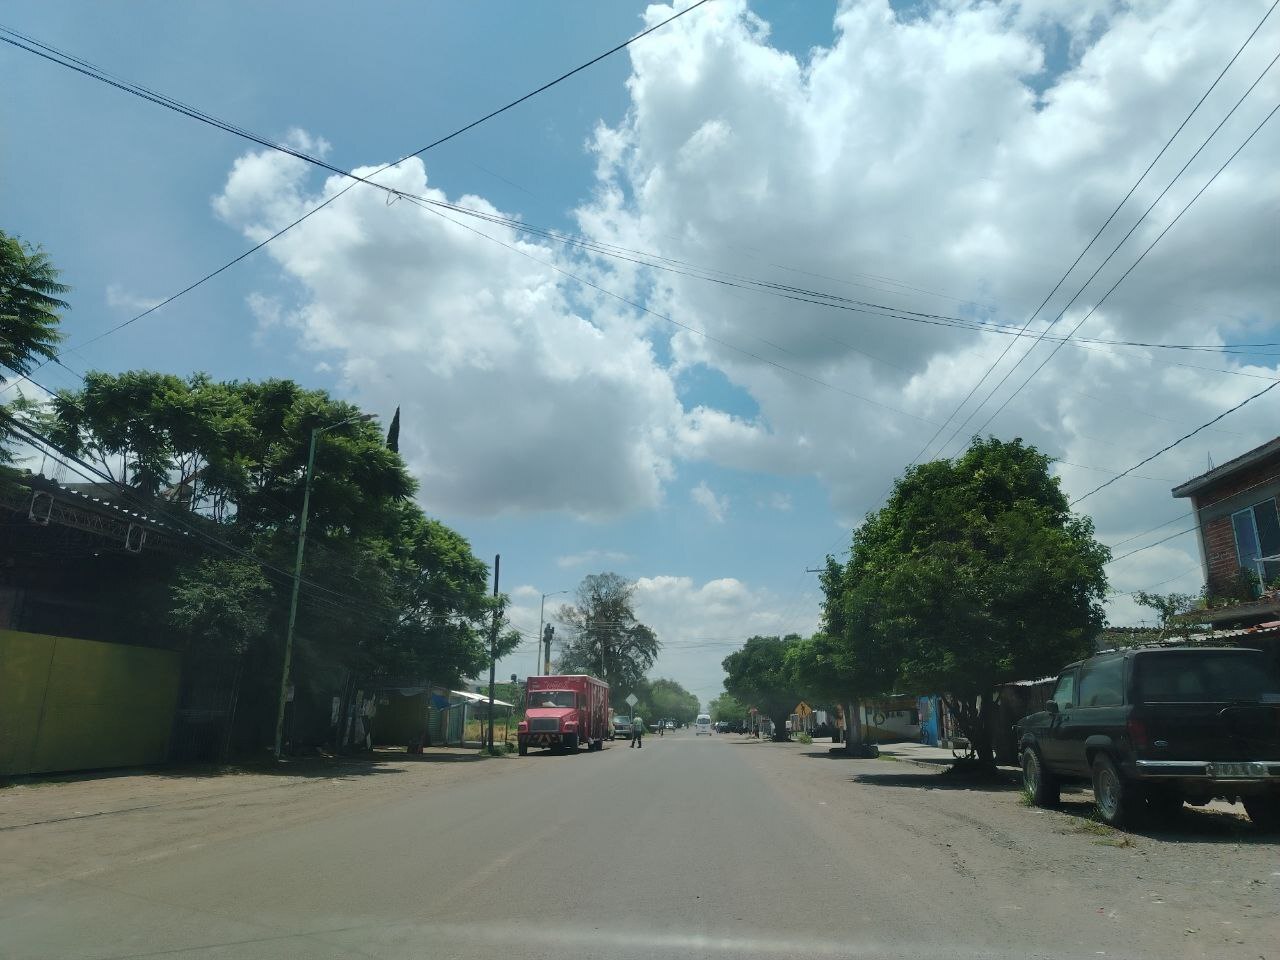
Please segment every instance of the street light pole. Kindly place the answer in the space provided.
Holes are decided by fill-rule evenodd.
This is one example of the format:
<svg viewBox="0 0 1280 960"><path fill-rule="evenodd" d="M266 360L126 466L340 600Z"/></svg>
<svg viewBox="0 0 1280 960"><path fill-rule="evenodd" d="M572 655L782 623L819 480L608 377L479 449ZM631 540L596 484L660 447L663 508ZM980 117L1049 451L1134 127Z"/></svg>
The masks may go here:
<svg viewBox="0 0 1280 960"><path fill-rule="evenodd" d="M277 761L281 758L283 726L288 686L290 678L293 643L309 512L309 504L318 436L324 432L357 421L367 422L373 419L373 415L361 414L327 426L314 428L311 432L310 444L304 483L304 493L291 594L290 608L287 627L274 740L274 756Z"/></svg>
<svg viewBox="0 0 1280 960"><path fill-rule="evenodd" d="M541 594L540 619L537 637L537 650L536 659L540 662L535 665L535 675L539 672L540 667L545 674L550 674L549 651L544 662L542 655L543 635L545 615L545 601L547 597L556 595L567 594L570 590L562 590Z"/></svg>

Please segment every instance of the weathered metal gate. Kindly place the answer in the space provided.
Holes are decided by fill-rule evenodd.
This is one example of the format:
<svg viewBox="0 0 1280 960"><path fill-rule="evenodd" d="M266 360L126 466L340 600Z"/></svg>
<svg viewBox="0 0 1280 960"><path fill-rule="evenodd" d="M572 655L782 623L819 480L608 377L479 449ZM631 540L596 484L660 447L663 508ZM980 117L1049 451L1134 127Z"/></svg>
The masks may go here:
<svg viewBox="0 0 1280 960"><path fill-rule="evenodd" d="M170 760L177 762L225 762L229 753L232 728L243 667L242 658L213 658L185 657L183 664L182 680L170 751Z"/></svg>

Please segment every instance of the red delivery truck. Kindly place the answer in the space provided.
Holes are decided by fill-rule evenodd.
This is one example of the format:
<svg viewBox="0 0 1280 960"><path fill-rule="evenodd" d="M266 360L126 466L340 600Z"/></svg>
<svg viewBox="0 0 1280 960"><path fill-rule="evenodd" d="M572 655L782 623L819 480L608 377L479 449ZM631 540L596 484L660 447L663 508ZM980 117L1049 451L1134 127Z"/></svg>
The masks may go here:
<svg viewBox="0 0 1280 960"><path fill-rule="evenodd" d="M583 743L590 750L600 750L609 732L609 685L588 675L530 676L527 682L526 718L518 724L518 747L520 756L527 755L529 747L545 747L555 751L576 752Z"/></svg>

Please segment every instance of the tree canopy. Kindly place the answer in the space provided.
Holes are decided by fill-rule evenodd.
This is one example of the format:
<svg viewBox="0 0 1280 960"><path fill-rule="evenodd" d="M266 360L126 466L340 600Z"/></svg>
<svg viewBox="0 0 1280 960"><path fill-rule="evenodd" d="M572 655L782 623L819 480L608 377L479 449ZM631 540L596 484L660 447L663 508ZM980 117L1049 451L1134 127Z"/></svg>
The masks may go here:
<svg viewBox="0 0 1280 960"><path fill-rule="evenodd" d="M26 373L37 358L51 359L61 338L58 328L61 312L69 307L61 297L70 289L60 282L60 274L44 251L0 231L0 363L15 373Z"/></svg>
<svg viewBox="0 0 1280 960"><path fill-rule="evenodd" d="M748 716L748 706L729 693L725 692L710 701L707 712L713 722L727 721L731 723L745 720Z"/></svg>
<svg viewBox="0 0 1280 960"><path fill-rule="evenodd" d="M277 682L309 446L318 427L295 657L299 682L327 685L340 669L367 675L417 675L449 682L487 667L495 602L487 590L488 569L460 534L423 513L412 498L416 485L377 425L361 421L358 409L286 380L216 382L203 374L185 378L148 370L117 374L89 373L81 390L59 392L43 417L42 428L64 449L90 462L129 490L130 506L163 516L189 532L202 553L173 572L168 617L183 643L201 651L247 657L249 681L261 680L264 698ZM511 631L499 630L500 657L519 641Z"/></svg>
<svg viewBox="0 0 1280 960"><path fill-rule="evenodd" d="M645 715L656 719L672 719L682 724L693 723L700 711L700 702L696 695L687 690L674 679L661 678L644 683L642 691L637 693L642 703L647 706L649 712Z"/></svg>
<svg viewBox="0 0 1280 960"><path fill-rule="evenodd" d="M56 348L61 339L58 329L60 313L69 306L61 297L70 289L59 281L59 273L46 253L0 231L0 366L18 375L28 373L37 360L47 361L56 356ZM11 436L7 415L0 416L0 465L11 462L12 457L5 445ZM9 414L9 407L0 404L0 414ZM0 370L0 383L5 382L6 374Z"/></svg>
<svg viewBox="0 0 1280 960"><path fill-rule="evenodd" d="M636 618L633 599L636 584L615 573L608 572L585 576L576 592L575 603L562 605L555 616L566 628L568 636L560 657L559 670L563 673L587 673L609 682L614 702L620 702L630 691L640 695L645 676L656 660L660 644L655 632Z"/></svg>
<svg viewBox="0 0 1280 960"><path fill-rule="evenodd" d="M750 707L754 707L773 721L775 739L783 740L787 739L786 722L801 699L787 658L788 649L801 638L796 635L782 636L755 636L748 639L742 648L726 657L721 664L726 672L725 689L733 696Z"/></svg>
<svg viewBox="0 0 1280 960"><path fill-rule="evenodd" d="M884 508L869 515L855 533L849 562L842 567L829 560L824 622L842 649L837 657L864 692L914 691L942 693L983 760L991 758L986 712L997 683L1043 676L1089 651L1104 621L1107 549L1095 541L1090 519L1072 513L1056 479L1049 472L1050 458L1020 441L975 440L962 457L917 465L900 477Z"/></svg>

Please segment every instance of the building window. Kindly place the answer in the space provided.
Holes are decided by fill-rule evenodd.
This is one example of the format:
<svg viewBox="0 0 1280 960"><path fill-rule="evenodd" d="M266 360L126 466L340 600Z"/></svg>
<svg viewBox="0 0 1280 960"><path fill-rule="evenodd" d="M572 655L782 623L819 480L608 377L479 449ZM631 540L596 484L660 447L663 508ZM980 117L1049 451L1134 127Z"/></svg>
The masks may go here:
<svg viewBox="0 0 1280 960"><path fill-rule="evenodd" d="M1262 585L1268 585L1280 577L1280 518L1277 514L1276 500L1272 498L1232 514L1232 521L1237 551L1237 557L1241 568L1256 573Z"/></svg>

